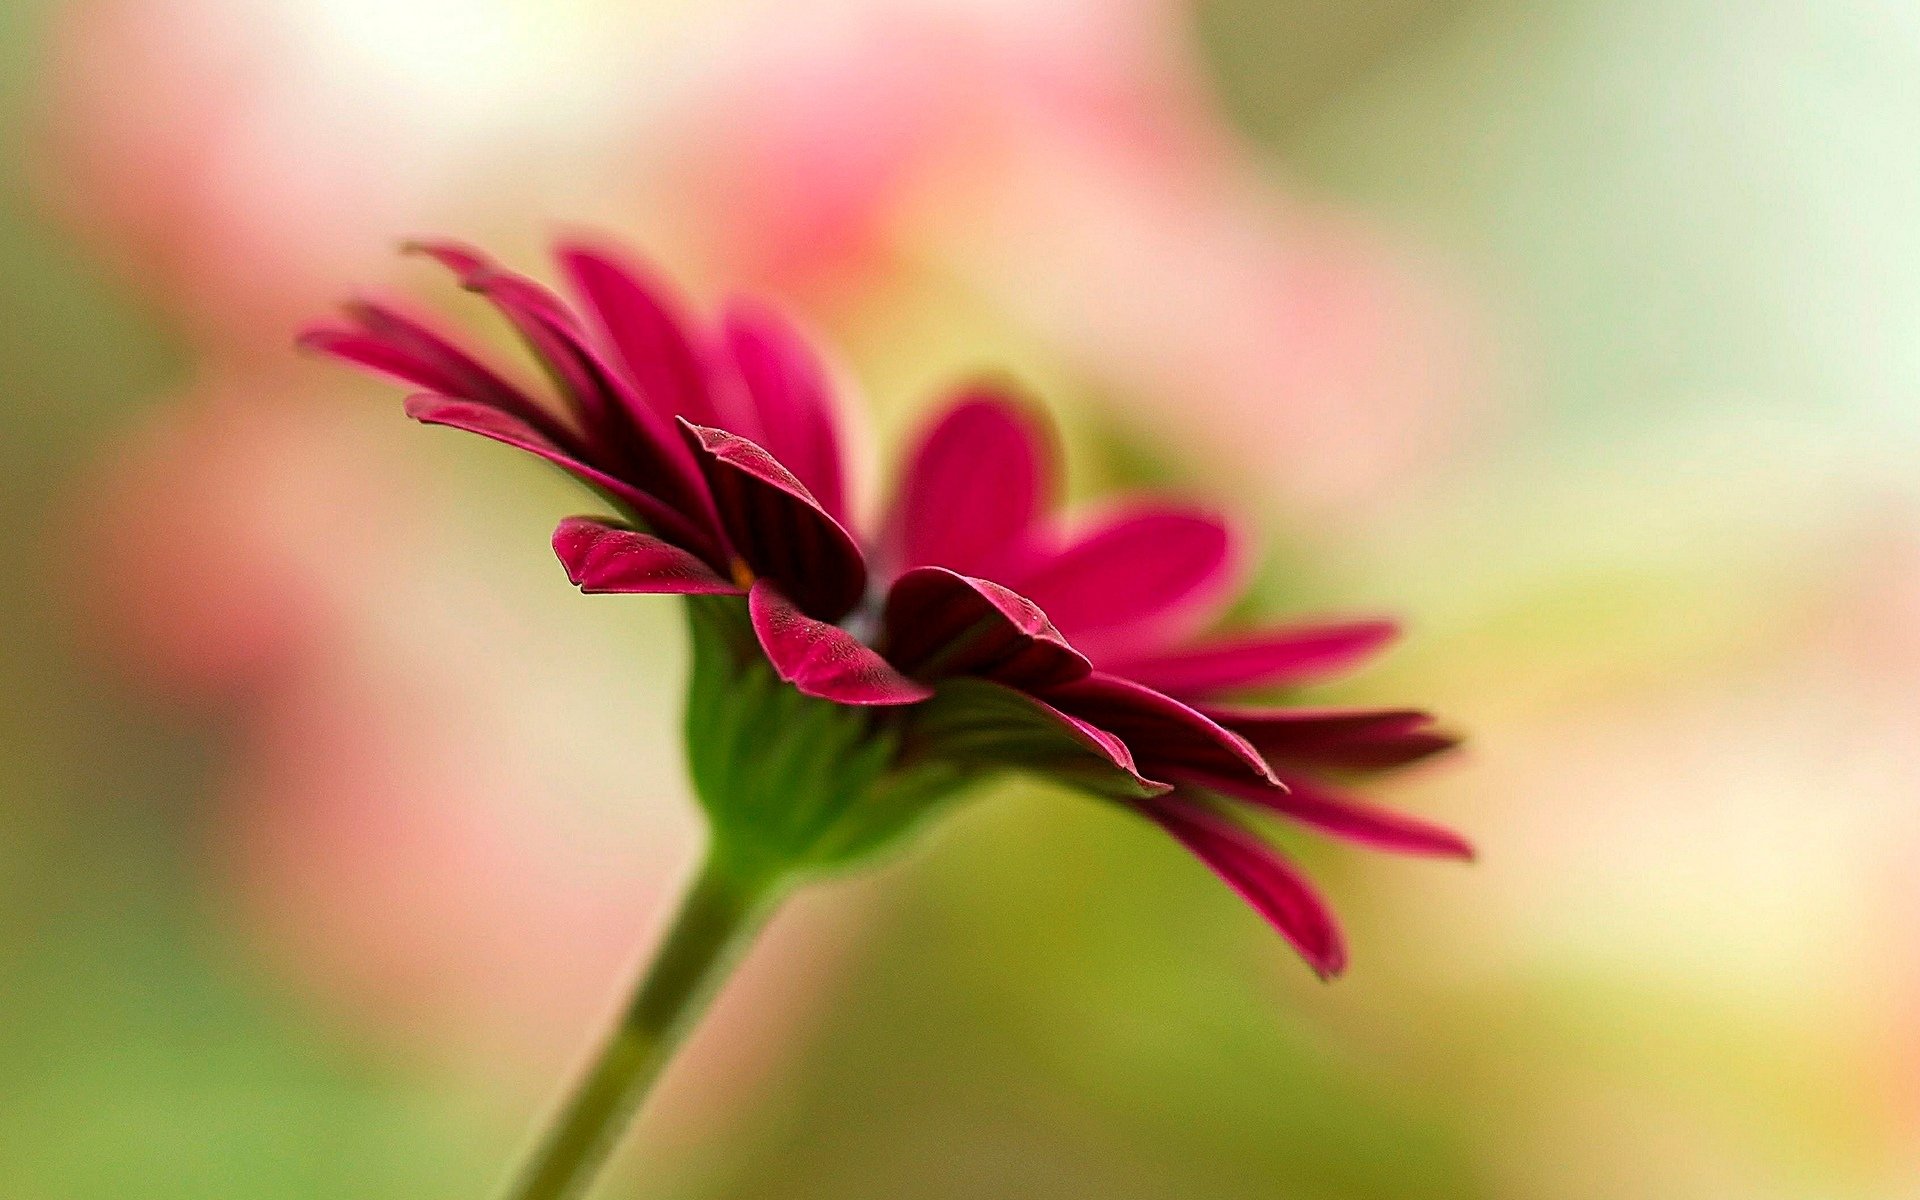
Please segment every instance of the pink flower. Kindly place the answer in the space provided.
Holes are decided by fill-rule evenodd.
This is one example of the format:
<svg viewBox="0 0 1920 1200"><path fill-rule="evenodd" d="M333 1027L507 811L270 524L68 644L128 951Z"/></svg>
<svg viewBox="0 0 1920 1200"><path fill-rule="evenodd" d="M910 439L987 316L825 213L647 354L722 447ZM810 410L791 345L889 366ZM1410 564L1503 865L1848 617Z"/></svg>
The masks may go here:
<svg viewBox="0 0 1920 1200"><path fill-rule="evenodd" d="M536 454L574 474L619 511L621 519L571 517L555 531L554 548L582 591L718 597L776 674L806 696L876 713L868 731L904 764L945 766L956 778L1016 767L1049 773L1122 802L1165 828L1266 917L1323 977L1345 967L1345 943L1327 906L1296 869L1237 818L1251 808L1387 850L1467 858L1472 851L1457 835L1351 798L1331 778L1404 766L1454 745L1421 711L1258 708L1228 703L1239 692L1316 682L1358 662L1393 637L1390 622L1361 621L1221 634L1203 633L1233 596L1238 555L1230 528L1211 513L1158 500L1134 500L1081 527L1058 521L1049 439L1037 419L994 387L965 390L918 440L887 519L867 538L855 533L829 377L807 343L775 313L736 302L712 328L693 323L644 273L604 248L569 242L556 254L576 303L462 245L440 241L419 246L493 304L529 345L566 403L552 407L416 319L374 302L349 305L348 321L308 329L303 343L421 388L406 405L415 419L467 430Z"/></svg>

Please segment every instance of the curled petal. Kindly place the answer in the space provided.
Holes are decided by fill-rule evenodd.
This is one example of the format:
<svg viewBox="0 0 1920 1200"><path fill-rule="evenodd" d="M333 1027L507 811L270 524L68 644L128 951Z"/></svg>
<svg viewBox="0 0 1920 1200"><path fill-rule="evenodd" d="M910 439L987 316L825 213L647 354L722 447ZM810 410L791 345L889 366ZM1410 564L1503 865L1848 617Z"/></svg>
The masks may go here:
<svg viewBox="0 0 1920 1200"><path fill-rule="evenodd" d="M1022 769L1116 799L1136 800L1165 793L1170 786L1142 776L1126 743L1115 734L1065 712L1023 691L977 677L956 677L938 683L933 699L915 710L911 736L917 752L974 766L996 766Z"/></svg>
<svg viewBox="0 0 1920 1200"><path fill-rule="evenodd" d="M1290 773L1285 776L1288 791L1250 787L1236 780L1198 781L1235 799L1246 801L1336 837L1386 851L1414 855L1472 860L1476 853L1468 841L1449 829L1351 797L1319 780Z"/></svg>
<svg viewBox="0 0 1920 1200"><path fill-rule="evenodd" d="M1065 711L1121 736L1147 772L1177 779L1200 773L1243 781L1251 785L1277 788L1282 786L1264 759L1246 740L1183 703L1127 679L1096 671L1081 679L1044 691L1043 698Z"/></svg>
<svg viewBox="0 0 1920 1200"><path fill-rule="evenodd" d="M717 554L710 535L659 499L574 457L511 415L483 403L423 393L408 397L404 407L409 416L423 423L457 428L531 453L558 466L595 487L626 508L667 540L703 555Z"/></svg>
<svg viewBox="0 0 1920 1200"><path fill-rule="evenodd" d="M724 529L734 547L754 573L772 579L806 613L829 623L845 615L863 596L866 583L865 565L857 544L782 464L753 442L721 430L698 426L681 419L682 430L705 472Z"/></svg>
<svg viewBox="0 0 1920 1200"><path fill-rule="evenodd" d="M712 393L709 367L688 326L664 288L613 251L580 243L564 243L556 250L556 258L596 320L613 358L652 409L664 420L681 415L695 423L736 427L716 409Z"/></svg>
<svg viewBox="0 0 1920 1200"><path fill-rule="evenodd" d="M1176 793L1141 803L1142 811L1191 851L1275 927L1289 941L1323 980L1341 974L1347 963L1347 949L1342 934L1328 906L1309 882L1279 853L1246 830L1197 801Z"/></svg>
<svg viewBox="0 0 1920 1200"><path fill-rule="evenodd" d="M1459 739L1431 728L1433 718L1423 711L1403 709L1256 709L1209 706L1202 709L1209 717L1244 737L1271 762L1351 770L1383 770L1405 766L1455 747Z"/></svg>
<svg viewBox="0 0 1920 1200"><path fill-rule="evenodd" d="M1174 695L1196 698L1245 689L1309 684L1343 673L1382 648L1398 634L1397 624L1388 620L1363 620L1283 628L1217 639L1176 651L1128 658L1107 664L1110 670Z"/></svg>
<svg viewBox="0 0 1920 1200"><path fill-rule="evenodd" d="M809 617L784 596L770 579L757 580L749 594L749 609L755 633L778 674L806 694L848 705L899 705L915 703L932 697L933 689L905 677L868 646L840 627Z"/></svg>
<svg viewBox="0 0 1920 1200"><path fill-rule="evenodd" d="M571 581L585 593L635 593L692 595L741 594L743 589L718 574L710 565L692 553L646 534L589 517L570 517L560 523L553 536L552 544Z"/></svg>
<svg viewBox="0 0 1920 1200"><path fill-rule="evenodd" d="M1029 600L997 584L936 567L920 567L903 574L890 588L884 613L885 643L890 659L911 674L928 678L955 675L978 675L1029 690L1061 685L1089 674L1091 664L1062 637L1041 610Z"/></svg>
<svg viewBox="0 0 1920 1200"><path fill-rule="evenodd" d="M825 369L801 334L776 312L736 300L721 318L721 339L740 377L753 419L748 427L761 445L790 469L829 514L844 525L847 521L842 454L834 416L833 396Z"/></svg>
<svg viewBox="0 0 1920 1200"><path fill-rule="evenodd" d="M1054 452L1044 422L999 390L981 384L962 393L926 430L909 456L884 537L886 560L894 571L932 564L975 575L992 575L1025 544L1052 497Z"/></svg>
<svg viewBox="0 0 1920 1200"><path fill-rule="evenodd" d="M1160 649L1215 612L1235 580L1235 542L1227 525L1215 515L1191 509L1143 504L1114 514L1008 577L1008 583L1042 606L1072 641L1098 661Z"/></svg>

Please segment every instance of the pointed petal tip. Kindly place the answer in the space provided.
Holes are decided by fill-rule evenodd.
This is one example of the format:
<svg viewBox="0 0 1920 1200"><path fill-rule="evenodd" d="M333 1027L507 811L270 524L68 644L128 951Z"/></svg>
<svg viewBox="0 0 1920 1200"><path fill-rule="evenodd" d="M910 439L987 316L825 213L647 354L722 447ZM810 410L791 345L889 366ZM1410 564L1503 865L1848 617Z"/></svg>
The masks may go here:
<svg viewBox="0 0 1920 1200"><path fill-rule="evenodd" d="M1181 697L1212 698L1248 689L1315 684L1349 672L1399 636L1400 624L1392 618L1373 617L1260 628L1211 637L1175 650L1119 659L1107 668Z"/></svg>
<svg viewBox="0 0 1920 1200"><path fill-rule="evenodd" d="M1316 888L1281 853L1245 827L1178 791L1171 796L1142 804L1139 809L1193 853L1278 931L1323 981L1338 975L1347 965L1348 953L1344 935L1333 913Z"/></svg>
<svg viewBox="0 0 1920 1200"><path fill-rule="evenodd" d="M1338 948L1338 953L1317 960L1310 958L1306 959L1308 965L1322 984L1330 985L1337 982L1345 973L1350 963L1349 958L1344 946Z"/></svg>
<svg viewBox="0 0 1920 1200"><path fill-rule="evenodd" d="M1443 857L1468 864L1477 864L1480 860L1480 854L1478 848L1470 841L1456 834L1453 839L1454 843L1449 853L1437 855L1437 857Z"/></svg>
<svg viewBox="0 0 1920 1200"><path fill-rule="evenodd" d="M350 332L336 325L320 322L313 322L302 326L295 331L292 342L295 348L304 353L324 354L342 338L351 336Z"/></svg>
<svg viewBox="0 0 1920 1200"><path fill-rule="evenodd" d="M495 278L501 274L496 262L484 252L468 243L446 238L417 237L403 241L400 248L403 255L428 258L440 264L453 274L461 287L474 292L485 292Z"/></svg>

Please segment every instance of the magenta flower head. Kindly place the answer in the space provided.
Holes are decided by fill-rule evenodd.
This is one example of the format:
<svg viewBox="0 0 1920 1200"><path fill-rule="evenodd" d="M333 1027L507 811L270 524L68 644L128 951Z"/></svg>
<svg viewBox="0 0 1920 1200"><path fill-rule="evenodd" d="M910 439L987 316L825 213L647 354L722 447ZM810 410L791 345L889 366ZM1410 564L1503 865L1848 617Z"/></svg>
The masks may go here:
<svg viewBox="0 0 1920 1200"><path fill-rule="evenodd" d="M712 891L710 922L798 877L843 867L893 843L975 782L1015 769L1050 777L1114 802L1167 830L1266 918L1322 977L1341 972L1348 952L1329 908L1296 868L1257 833L1249 814L1270 814L1380 850L1463 858L1472 852L1459 836L1349 795L1350 781L1413 764L1455 744L1420 710L1252 706L1237 697L1317 683L1355 665L1391 640L1394 626L1376 619L1209 633L1234 595L1240 556L1230 527L1201 508L1141 498L1077 522L1059 516L1055 453L1043 420L995 386L967 388L936 413L911 447L883 520L864 530L848 507L847 470L829 375L805 339L770 310L735 303L711 325L693 322L649 275L605 248L569 242L556 253L569 299L458 244L417 245L500 311L543 367L558 403L531 394L419 319L378 303L350 304L344 321L308 329L303 343L414 387L406 409L416 420L466 430L545 458L592 488L615 514L564 520L552 544L570 579L585 592L687 596L694 651L686 725L690 767L713 833L709 864L688 905Z"/></svg>

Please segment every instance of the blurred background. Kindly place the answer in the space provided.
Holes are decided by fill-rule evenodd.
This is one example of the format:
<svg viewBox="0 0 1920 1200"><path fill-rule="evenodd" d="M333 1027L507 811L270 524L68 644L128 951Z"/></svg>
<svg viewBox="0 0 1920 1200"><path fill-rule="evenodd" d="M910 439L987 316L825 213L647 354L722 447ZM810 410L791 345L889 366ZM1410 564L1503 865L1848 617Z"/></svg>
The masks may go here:
<svg viewBox="0 0 1920 1200"><path fill-rule="evenodd" d="M0 1194L16 1198L487 1197L602 1027L697 846L676 747L682 635L670 602L578 597L545 546L578 494L530 461L402 420L394 393L292 352L292 329L357 288L461 302L394 244L421 231L476 239L531 270L553 230L584 223L642 246L706 302L739 288L791 304L839 348L879 465L942 386L981 366L1010 369L1066 424L1076 491L1174 483L1259 515L1263 610L1400 612L1409 640L1327 700L1431 705L1472 736L1468 752L1393 787L1392 801L1468 831L1483 859L1466 870L1296 843L1351 928L1355 968L1325 988L1202 869L1140 820L1031 783L999 786L883 872L807 894L778 920L664 1088L605 1195L641 1197L1858 1198L1920 1197L1920 104L1920 6L1877 0L1360 0L1342 6L1260 0L9 0L0 10L0 904Z"/></svg>

